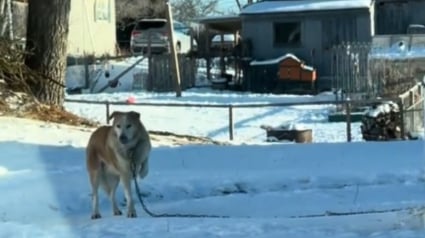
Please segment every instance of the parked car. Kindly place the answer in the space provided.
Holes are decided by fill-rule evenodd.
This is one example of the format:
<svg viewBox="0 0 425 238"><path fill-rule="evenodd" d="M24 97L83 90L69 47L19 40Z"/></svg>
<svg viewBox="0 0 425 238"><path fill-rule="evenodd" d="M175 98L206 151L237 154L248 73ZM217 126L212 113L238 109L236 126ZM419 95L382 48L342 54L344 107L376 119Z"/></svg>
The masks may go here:
<svg viewBox="0 0 425 238"><path fill-rule="evenodd" d="M224 34L223 37L223 42L221 40L221 36L222 35L218 34L214 36L211 41L211 48L214 50L220 50L222 46L221 47L222 43L223 43L223 48L226 50L232 50L235 45L235 38L234 34Z"/></svg>
<svg viewBox="0 0 425 238"><path fill-rule="evenodd" d="M156 18L158 19L145 19L139 20L132 30L130 42L130 48L132 53L136 54L141 53L145 53L148 51L149 41L149 34L151 38L150 44L152 53L165 53L170 51L169 37L167 29L167 19ZM188 53L191 51L191 44L190 29L186 29L182 23L176 22L173 27L174 33L174 42L177 52L182 53ZM192 50L196 50L196 42L197 41L193 40L193 44L194 48Z"/></svg>

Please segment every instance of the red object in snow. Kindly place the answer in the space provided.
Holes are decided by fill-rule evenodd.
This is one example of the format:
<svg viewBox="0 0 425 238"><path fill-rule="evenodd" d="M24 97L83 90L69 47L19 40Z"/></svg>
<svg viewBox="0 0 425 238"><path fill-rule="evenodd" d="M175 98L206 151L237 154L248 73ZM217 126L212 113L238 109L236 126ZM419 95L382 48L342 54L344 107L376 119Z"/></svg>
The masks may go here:
<svg viewBox="0 0 425 238"><path fill-rule="evenodd" d="M129 104L133 104L137 101L136 100L134 96L130 96L127 100L126 102Z"/></svg>

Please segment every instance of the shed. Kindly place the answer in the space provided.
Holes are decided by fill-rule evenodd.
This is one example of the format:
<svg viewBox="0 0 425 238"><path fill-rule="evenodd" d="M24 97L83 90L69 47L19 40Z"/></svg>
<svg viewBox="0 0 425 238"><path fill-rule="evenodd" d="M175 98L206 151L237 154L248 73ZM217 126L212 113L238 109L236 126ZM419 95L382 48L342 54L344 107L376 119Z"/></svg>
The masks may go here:
<svg viewBox="0 0 425 238"><path fill-rule="evenodd" d="M312 65L317 71L318 82L321 87L330 87L332 76L332 47L343 42L370 42L373 34L373 0L310 0L282 1L262 1L247 6L240 11L242 26L241 35L245 40L249 39L252 43L252 58L258 61L272 59L290 53L304 60L308 65ZM257 30L261 28L261 35Z"/></svg>

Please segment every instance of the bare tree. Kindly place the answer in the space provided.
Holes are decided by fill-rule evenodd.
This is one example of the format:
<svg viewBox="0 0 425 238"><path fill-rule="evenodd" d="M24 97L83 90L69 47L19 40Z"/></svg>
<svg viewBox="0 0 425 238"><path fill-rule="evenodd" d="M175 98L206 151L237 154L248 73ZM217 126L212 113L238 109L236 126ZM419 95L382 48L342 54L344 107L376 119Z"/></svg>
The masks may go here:
<svg viewBox="0 0 425 238"><path fill-rule="evenodd" d="M173 17L177 20L184 22L188 22L200 17L209 15L212 13L217 13L218 0L176 0L172 2L173 10Z"/></svg>
<svg viewBox="0 0 425 238"><path fill-rule="evenodd" d="M64 88L66 61L67 44L69 24L70 0L30 0L28 7L27 38L26 49L31 53L26 56L25 63L29 68L37 72L42 76L42 80L38 80L35 82L28 82L33 93L40 102L55 105L62 105L64 101Z"/></svg>
<svg viewBox="0 0 425 238"><path fill-rule="evenodd" d="M236 3L238 7L239 11L241 10L242 6L240 2L240 0L236 0Z"/></svg>

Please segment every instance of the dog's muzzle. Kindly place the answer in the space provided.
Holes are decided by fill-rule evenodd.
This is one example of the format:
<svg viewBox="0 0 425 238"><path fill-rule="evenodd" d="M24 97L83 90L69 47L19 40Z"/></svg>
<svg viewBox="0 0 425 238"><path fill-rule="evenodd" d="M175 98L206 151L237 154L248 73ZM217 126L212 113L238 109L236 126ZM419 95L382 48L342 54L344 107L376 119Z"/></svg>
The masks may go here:
<svg viewBox="0 0 425 238"><path fill-rule="evenodd" d="M120 135L119 137L119 141L123 144L129 143L128 142L129 140L127 136L125 135Z"/></svg>

